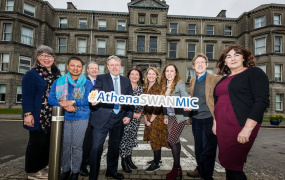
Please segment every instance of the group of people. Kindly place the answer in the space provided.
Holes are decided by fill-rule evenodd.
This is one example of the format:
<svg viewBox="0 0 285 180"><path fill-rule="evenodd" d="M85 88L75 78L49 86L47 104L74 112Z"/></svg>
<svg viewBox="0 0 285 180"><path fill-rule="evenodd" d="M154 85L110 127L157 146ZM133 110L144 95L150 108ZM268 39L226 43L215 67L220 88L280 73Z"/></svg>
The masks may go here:
<svg viewBox="0 0 285 180"><path fill-rule="evenodd" d="M174 180L178 177L182 178L182 170L180 162L180 155L181 149L180 136L188 119L192 118L192 129L195 145L195 154L197 165L195 169L187 172L187 176L194 177L200 177L206 180L213 178L217 146L219 147L219 161L226 170L226 176L228 180L245 180L246 176L242 169L256 137L262 121L264 112L269 105L269 83L268 78L262 70L256 67L254 56L246 49L237 45L230 46L225 49L215 65L219 70L218 75L207 72L208 60L205 55L200 54L193 58L192 66L197 75L190 80L190 94L188 94L185 83L181 80L177 66L173 64L166 65L161 73L154 67L147 68L144 78L140 70L134 68L129 71L126 78L120 75L121 59L114 55L107 58L107 66L109 73L99 75L99 65L91 60L87 67L88 78L84 76L84 61L75 55L67 60L67 74L62 77L55 63L55 53L49 46L40 45L35 52L35 66L23 76L22 87L23 127L29 130L29 140L26 152L25 170L30 178L46 179L48 175L49 145L51 123L52 106L61 106L65 111L65 118L63 131L62 166L61 180L78 180L78 175L89 176L90 180L98 179L103 148L107 135L109 135L108 145L106 177L112 177L116 179L124 179L123 174L117 172L119 159L121 155L121 165L124 172L129 173L138 168L132 161L132 149L138 145L137 134L141 118L145 121L145 128L143 140L150 143L153 153L153 160L147 162L150 166L144 170L150 173L160 168L162 147L170 148L173 156L173 163L172 170L166 174L166 180ZM88 103L88 94L93 90L109 92L113 91L117 94L136 96L143 94L186 97L198 97L199 109L130 105L98 103ZM86 165L90 166L89 173Z"/></svg>

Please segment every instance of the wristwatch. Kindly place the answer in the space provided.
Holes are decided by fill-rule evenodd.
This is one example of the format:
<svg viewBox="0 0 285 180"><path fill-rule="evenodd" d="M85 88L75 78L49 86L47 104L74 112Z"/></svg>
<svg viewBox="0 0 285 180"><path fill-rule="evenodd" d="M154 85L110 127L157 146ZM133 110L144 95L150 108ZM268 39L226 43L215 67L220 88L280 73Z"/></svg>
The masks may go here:
<svg viewBox="0 0 285 180"><path fill-rule="evenodd" d="M73 106L76 102L75 100L71 101L73 102Z"/></svg>
<svg viewBox="0 0 285 180"><path fill-rule="evenodd" d="M32 115L32 113L26 113L25 112L24 117L29 117L27 116Z"/></svg>

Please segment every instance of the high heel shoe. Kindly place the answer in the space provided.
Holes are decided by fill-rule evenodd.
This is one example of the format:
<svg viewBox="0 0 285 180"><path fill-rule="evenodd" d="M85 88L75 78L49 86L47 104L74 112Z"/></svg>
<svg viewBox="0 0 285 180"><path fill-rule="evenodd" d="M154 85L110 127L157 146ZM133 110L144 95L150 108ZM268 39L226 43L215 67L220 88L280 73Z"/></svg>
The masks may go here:
<svg viewBox="0 0 285 180"><path fill-rule="evenodd" d="M168 173L166 177L166 180L176 180L176 179L178 176L180 180L182 180L182 170L181 165L180 167L176 168L178 167L173 167L171 171L171 172Z"/></svg>

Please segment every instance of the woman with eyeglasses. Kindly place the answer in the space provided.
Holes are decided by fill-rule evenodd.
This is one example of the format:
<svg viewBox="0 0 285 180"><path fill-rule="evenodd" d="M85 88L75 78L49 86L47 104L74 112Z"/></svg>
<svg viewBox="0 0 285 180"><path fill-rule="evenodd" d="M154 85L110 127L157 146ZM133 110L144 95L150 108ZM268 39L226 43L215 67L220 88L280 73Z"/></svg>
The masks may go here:
<svg viewBox="0 0 285 180"><path fill-rule="evenodd" d="M82 72L84 63L80 58L75 56L69 58L67 62L67 67L68 73L57 80L53 83L48 101L51 105L56 106L60 106L65 109L64 125L63 132L62 164L62 168L63 172L61 176L61 180L77 180L79 175L80 167L82 161L83 147L83 143L86 130L89 122L90 112L88 98L89 93L93 86L92 82L86 79Z"/></svg>
<svg viewBox="0 0 285 180"><path fill-rule="evenodd" d="M48 102L47 104L49 94L52 84L56 79L60 77L60 73L59 69L55 66L55 55L53 49L49 47L44 45L40 45L35 51L35 62L34 67L25 74L22 80L22 106L24 118L23 119L23 127L29 131L29 139L26 151L25 162L25 170L28 175L28 179L36 178L41 179L47 179L48 177L47 166L49 162L49 155L50 135L51 123L52 107Z"/></svg>

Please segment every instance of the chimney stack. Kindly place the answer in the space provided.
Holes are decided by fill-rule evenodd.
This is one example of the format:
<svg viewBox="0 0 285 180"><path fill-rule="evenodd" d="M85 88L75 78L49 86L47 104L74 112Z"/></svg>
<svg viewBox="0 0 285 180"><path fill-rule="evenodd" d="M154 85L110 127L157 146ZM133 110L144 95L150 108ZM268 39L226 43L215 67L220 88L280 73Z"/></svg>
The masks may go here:
<svg viewBox="0 0 285 180"><path fill-rule="evenodd" d="M75 9L76 10L77 9L72 2L67 2L67 9Z"/></svg>
<svg viewBox="0 0 285 180"><path fill-rule="evenodd" d="M220 13L215 17L226 17L226 10L221 10Z"/></svg>

